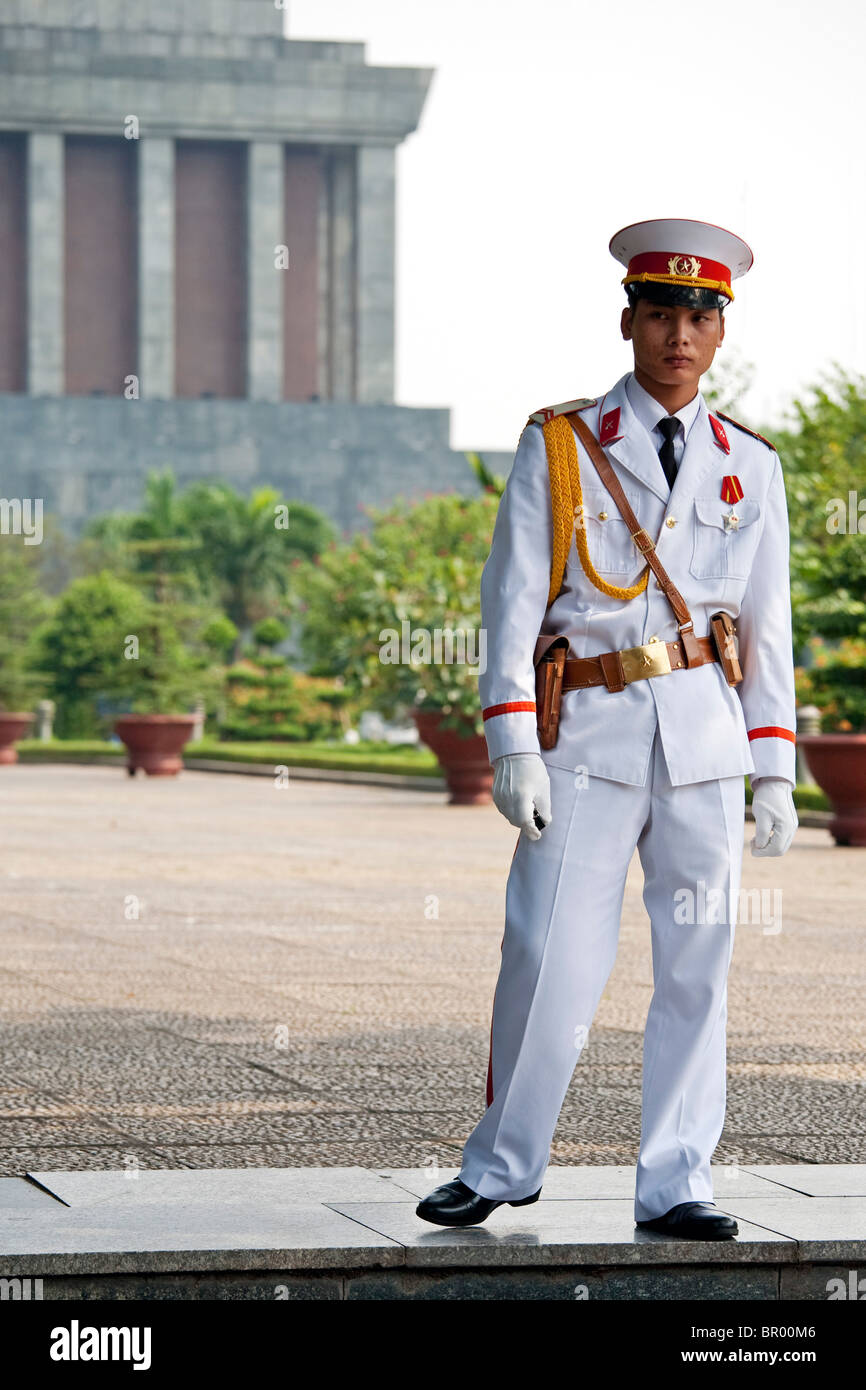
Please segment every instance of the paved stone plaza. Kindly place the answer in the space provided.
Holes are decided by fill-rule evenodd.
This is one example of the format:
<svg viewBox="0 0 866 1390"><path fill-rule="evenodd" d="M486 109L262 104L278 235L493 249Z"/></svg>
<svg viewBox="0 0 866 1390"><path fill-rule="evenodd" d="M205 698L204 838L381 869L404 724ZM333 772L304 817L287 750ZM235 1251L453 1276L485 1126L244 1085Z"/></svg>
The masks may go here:
<svg viewBox="0 0 866 1390"><path fill-rule="evenodd" d="M3 1174L119 1169L356 1167L421 1171L420 1191L456 1175L463 1141L483 1110L492 997L499 960L505 880L517 833L491 808L449 808L442 793L291 780L279 789L269 778L185 772L178 780L131 779L117 768L19 765L0 769L3 1078L0 1082L0 1160ZM780 861L744 857L744 888L781 889L782 921L740 922L729 989L729 1089L727 1125L717 1152L717 1202L744 1195L741 1165L860 1164L866 1162L866 1027L862 1004L866 982L866 854L836 847L825 829L799 829L793 850ZM619 956L563 1109L554 1144L554 1164L613 1167L635 1163L639 1135L642 1027L652 991L649 927L642 903L638 858L630 869Z"/></svg>

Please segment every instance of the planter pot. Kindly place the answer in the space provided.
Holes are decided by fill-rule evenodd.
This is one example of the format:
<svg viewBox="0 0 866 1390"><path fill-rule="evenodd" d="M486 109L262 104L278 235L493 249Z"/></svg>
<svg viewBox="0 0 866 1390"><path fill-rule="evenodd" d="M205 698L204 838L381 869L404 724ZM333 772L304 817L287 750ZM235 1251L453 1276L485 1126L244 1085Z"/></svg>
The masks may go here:
<svg viewBox="0 0 866 1390"><path fill-rule="evenodd" d="M18 753L14 746L15 742L29 732L35 717L33 713L11 712L0 712L0 765L15 764L18 760Z"/></svg>
<svg viewBox="0 0 866 1390"><path fill-rule="evenodd" d="M443 770L450 794L449 805L481 805L490 803L494 772L489 760L486 741L483 735L472 733L465 738L458 730L440 727L444 716L438 711L418 711L412 712L421 739L436 756Z"/></svg>
<svg viewBox="0 0 866 1390"><path fill-rule="evenodd" d="M803 751L810 771L830 802L834 814L830 824L830 830L837 844L866 847L866 733L841 733L797 734L797 744Z"/></svg>
<svg viewBox="0 0 866 1390"><path fill-rule="evenodd" d="M130 714L119 717L115 723L115 731L126 746L128 754L127 771L132 776L140 767L148 776L175 776L183 768L182 749L191 736L196 722L196 715L140 715Z"/></svg>

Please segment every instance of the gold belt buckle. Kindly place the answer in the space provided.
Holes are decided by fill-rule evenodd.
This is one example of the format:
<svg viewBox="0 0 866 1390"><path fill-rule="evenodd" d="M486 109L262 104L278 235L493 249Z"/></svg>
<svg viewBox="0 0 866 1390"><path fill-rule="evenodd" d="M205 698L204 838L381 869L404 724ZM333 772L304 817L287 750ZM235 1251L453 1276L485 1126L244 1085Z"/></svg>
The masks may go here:
<svg viewBox="0 0 866 1390"><path fill-rule="evenodd" d="M656 638L645 644L620 651L624 678L627 683L647 677L671 673L671 664L666 642Z"/></svg>

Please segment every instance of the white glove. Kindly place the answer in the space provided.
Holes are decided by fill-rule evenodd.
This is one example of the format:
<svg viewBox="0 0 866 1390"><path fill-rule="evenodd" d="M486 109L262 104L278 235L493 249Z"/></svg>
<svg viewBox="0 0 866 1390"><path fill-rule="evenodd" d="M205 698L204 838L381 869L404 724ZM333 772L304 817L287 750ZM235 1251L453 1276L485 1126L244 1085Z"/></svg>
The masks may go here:
<svg viewBox="0 0 866 1390"><path fill-rule="evenodd" d="M538 840L542 834L535 824L533 808L537 810L540 818L547 826L552 820L549 774L543 760L538 753L520 753L497 758L494 763L493 800L498 810L511 824L520 828L532 840Z"/></svg>
<svg viewBox="0 0 866 1390"><path fill-rule="evenodd" d="M751 852L753 856L781 856L788 850L799 822L793 800L791 784L784 779L776 777L762 777L752 781L753 796L752 807L755 819L756 834L751 841Z"/></svg>

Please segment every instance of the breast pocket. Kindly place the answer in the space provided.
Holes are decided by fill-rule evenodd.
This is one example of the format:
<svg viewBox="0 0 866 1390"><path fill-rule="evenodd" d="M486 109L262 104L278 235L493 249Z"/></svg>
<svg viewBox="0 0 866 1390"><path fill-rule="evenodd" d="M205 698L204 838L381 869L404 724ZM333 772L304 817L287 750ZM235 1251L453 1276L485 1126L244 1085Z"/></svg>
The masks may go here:
<svg viewBox="0 0 866 1390"><path fill-rule="evenodd" d="M760 532L761 505L754 499L743 498L735 504L726 503L717 497L695 497L694 502L695 510L693 547L690 571L695 578L731 578L748 579ZM732 510L738 519L736 525L729 528L725 522L725 518Z"/></svg>
<svg viewBox="0 0 866 1390"><path fill-rule="evenodd" d="M596 570L604 574L632 574L642 566L643 561L633 541L628 527L607 490L601 486L582 484L583 509L582 514L590 559ZM575 517L575 536L568 557L568 566L581 566L576 547L576 534L581 522L581 517ZM637 493L624 489L627 500L640 521L639 498Z"/></svg>

